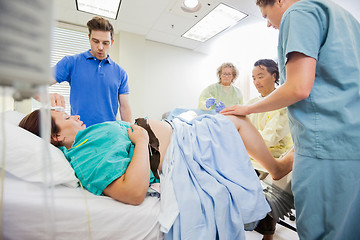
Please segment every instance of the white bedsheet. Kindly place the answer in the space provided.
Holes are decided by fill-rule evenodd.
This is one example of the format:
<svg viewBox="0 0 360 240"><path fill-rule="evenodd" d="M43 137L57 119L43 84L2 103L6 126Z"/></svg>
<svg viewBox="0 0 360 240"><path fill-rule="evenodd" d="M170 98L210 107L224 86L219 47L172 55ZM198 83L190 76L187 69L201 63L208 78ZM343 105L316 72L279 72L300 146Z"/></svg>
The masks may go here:
<svg viewBox="0 0 360 240"><path fill-rule="evenodd" d="M4 183L3 206L2 216L3 222L3 233L4 239L35 239L39 240L46 239L66 240L91 239L95 240L104 239L108 240L113 239L120 240L163 239L157 219L160 209L160 199L156 197L146 197L145 201L139 206L133 206L121 203L110 198L102 196L96 196L80 188L71 188L63 186L58 186L53 189L53 198L48 198L49 200L53 199L53 203L50 202L46 205L53 207L47 208L44 200L45 192L42 184L36 184L23 181L10 174L6 174ZM87 211L84 193L87 197L88 209ZM90 215L90 232L89 229L88 212ZM50 209L55 211L52 217ZM51 195L50 188L47 192Z"/></svg>

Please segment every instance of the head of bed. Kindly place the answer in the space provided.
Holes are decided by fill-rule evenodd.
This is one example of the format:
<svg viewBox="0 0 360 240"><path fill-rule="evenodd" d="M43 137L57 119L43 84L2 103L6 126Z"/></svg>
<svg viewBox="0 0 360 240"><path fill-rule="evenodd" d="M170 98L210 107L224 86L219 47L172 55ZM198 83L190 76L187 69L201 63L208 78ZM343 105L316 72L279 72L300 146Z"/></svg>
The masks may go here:
<svg viewBox="0 0 360 240"><path fill-rule="evenodd" d="M2 123L5 131L2 135L0 142L0 145L5 147L5 166L6 171L21 179L31 182L43 183L48 186L65 185L69 187L78 187L78 181L73 170L64 156L59 149L50 144L45 144L44 140L18 126L19 123L25 114L14 111L9 111L2 113L2 119L6 120ZM50 175L52 171L52 176L45 177L46 175ZM45 159L44 156L48 156Z"/></svg>

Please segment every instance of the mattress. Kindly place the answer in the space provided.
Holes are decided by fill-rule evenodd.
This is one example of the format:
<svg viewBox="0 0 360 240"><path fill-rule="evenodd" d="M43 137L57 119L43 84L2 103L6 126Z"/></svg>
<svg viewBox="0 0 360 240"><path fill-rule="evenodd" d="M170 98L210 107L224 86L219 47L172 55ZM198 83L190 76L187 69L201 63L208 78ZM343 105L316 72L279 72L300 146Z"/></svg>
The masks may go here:
<svg viewBox="0 0 360 240"><path fill-rule="evenodd" d="M160 198L147 196L144 202L138 206L128 205L114 200L105 196L96 196L87 191L80 188L71 188L59 185L59 186L48 188L41 184L27 182L18 178L13 175L6 173L2 183L4 188L2 216L3 222L3 237L10 240L27 239L47 240L50 239L62 240L81 239L108 239L140 240L143 239L163 239L157 219L160 211Z"/></svg>

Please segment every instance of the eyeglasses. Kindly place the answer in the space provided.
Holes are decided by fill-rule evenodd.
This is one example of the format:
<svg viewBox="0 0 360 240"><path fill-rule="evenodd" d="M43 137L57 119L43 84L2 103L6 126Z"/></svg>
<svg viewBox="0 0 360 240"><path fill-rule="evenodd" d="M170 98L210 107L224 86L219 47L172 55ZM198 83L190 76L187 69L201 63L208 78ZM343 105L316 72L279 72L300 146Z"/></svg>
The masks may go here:
<svg viewBox="0 0 360 240"><path fill-rule="evenodd" d="M233 76L233 74L231 73L223 73L220 75L225 76Z"/></svg>

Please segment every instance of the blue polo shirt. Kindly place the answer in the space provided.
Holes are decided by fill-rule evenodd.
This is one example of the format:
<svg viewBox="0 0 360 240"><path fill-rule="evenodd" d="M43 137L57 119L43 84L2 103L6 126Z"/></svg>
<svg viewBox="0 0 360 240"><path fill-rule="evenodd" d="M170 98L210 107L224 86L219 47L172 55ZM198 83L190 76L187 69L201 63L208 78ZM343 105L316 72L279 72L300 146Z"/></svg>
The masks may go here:
<svg viewBox="0 0 360 240"><path fill-rule="evenodd" d="M91 55L89 51L79 54L71 56L66 56L55 65L54 72L54 76L57 82L68 82L71 87L70 93L71 115L80 115L82 121L88 126L107 121L114 121L119 108L118 94L129 94L128 77L124 69L113 61L109 57L100 61Z"/></svg>
<svg viewBox="0 0 360 240"><path fill-rule="evenodd" d="M289 7L282 17L279 32L278 54L279 60L280 79L282 83L286 80L285 66L290 52L299 52L317 60L315 80L309 97L288 107L291 131L296 150L298 154L311 157L327 159L359 159L360 141L360 24L352 15L331 1L315 0L301 0Z"/></svg>
<svg viewBox="0 0 360 240"><path fill-rule="evenodd" d="M130 123L119 121L113 121L94 125L78 132L72 147L68 150L64 147L60 147L76 174L84 188L96 195L102 195L103 190L111 183L125 173L134 153L134 146L128 136L127 128L130 128ZM150 170L150 184L158 181Z"/></svg>

